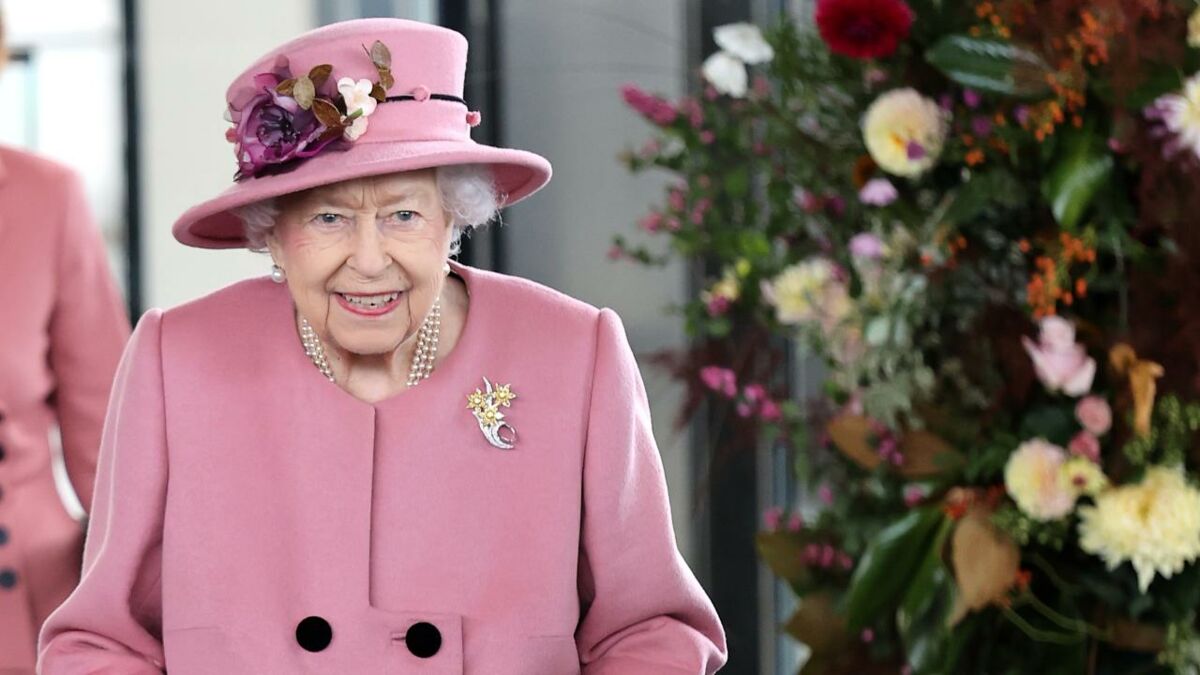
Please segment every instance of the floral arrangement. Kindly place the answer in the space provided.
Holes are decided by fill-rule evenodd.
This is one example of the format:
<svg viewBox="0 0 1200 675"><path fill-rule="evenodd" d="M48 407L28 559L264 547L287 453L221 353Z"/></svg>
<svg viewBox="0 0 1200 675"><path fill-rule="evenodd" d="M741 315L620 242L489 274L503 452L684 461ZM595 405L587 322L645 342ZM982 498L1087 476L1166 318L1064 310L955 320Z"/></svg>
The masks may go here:
<svg viewBox="0 0 1200 675"><path fill-rule="evenodd" d="M610 259L648 266L684 257L705 275L695 297L678 309L694 342L688 352L663 359L691 388L682 420L704 406L725 452L776 442L792 451L801 496L766 512L757 543L762 560L797 593L798 610L782 629L810 647L803 673L1063 672L1067 673L1200 672L1200 488L1200 306L1192 292L1200 283L1200 106L1200 13L1194 0L817 0L812 17L782 17L764 31L751 24L724 25L713 34L719 51L703 63L699 93L673 102L628 84L621 94L656 129L653 139L623 157L633 171L660 170L673 176L663 201L609 249ZM799 362L815 367L822 385L814 396L790 392L786 365Z"/></svg>
<svg viewBox="0 0 1200 675"><path fill-rule="evenodd" d="M369 117L379 104L387 101L387 92L393 85L390 50L380 41L376 41L367 52L379 75L378 81L344 77L337 80L332 92L327 85L333 68L328 64L319 65L299 77L293 76L287 58L279 57L272 71L253 76L253 84L234 95L228 106L227 119L235 126L227 131L226 139L234 145L238 166L235 181L293 169L299 161L316 155L337 142L354 142L366 131Z"/></svg>

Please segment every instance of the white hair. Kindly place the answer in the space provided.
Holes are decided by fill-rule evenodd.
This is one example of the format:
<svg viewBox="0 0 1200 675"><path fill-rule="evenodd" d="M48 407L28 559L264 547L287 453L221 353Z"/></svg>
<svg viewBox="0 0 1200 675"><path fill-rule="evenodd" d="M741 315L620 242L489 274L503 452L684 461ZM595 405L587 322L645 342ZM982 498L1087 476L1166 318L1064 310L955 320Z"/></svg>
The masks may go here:
<svg viewBox="0 0 1200 675"><path fill-rule="evenodd" d="M435 176L443 208L449 218L452 227L451 254L457 254L460 249L460 240L463 234L488 223L498 217L500 207L506 196L497 189L491 169L485 165L464 164L437 167ZM262 252L266 250L267 237L276 224L280 211L275 199L268 199L234 209L234 214L242 220L246 239L251 250Z"/></svg>

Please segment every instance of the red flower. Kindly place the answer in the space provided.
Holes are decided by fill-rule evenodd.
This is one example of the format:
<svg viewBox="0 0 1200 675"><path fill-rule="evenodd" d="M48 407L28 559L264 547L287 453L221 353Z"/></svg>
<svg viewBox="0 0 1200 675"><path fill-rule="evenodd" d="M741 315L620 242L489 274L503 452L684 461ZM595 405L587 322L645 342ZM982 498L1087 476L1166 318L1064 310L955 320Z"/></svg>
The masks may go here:
<svg viewBox="0 0 1200 675"><path fill-rule="evenodd" d="M907 37L913 20L913 12L903 0L816 0L815 20L821 36L833 52L851 57L863 59L883 57L890 55L895 51L899 43Z"/></svg>

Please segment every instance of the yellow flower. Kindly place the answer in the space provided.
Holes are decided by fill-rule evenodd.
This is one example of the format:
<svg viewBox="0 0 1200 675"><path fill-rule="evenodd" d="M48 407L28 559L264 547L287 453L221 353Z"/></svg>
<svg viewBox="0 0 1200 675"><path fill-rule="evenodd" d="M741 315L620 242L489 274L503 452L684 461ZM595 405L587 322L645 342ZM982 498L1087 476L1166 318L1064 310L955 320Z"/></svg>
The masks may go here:
<svg viewBox="0 0 1200 675"><path fill-rule="evenodd" d="M922 96L915 89L903 88L890 91L877 98L867 110L862 126L866 147L873 160L884 170L895 175L913 177L925 172L935 164L944 144L949 124L948 114L934 101Z"/></svg>
<svg viewBox="0 0 1200 675"><path fill-rule="evenodd" d="M486 400L485 396L478 388L475 391L467 396L468 400L468 408L479 412L484 407Z"/></svg>
<svg viewBox="0 0 1200 675"><path fill-rule="evenodd" d="M509 385L499 385L493 391L493 398L496 404L506 407L510 407L511 401L516 398L516 394L512 392Z"/></svg>
<svg viewBox="0 0 1200 675"><path fill-rule="evenodd" d="M1084 551L1100 556L1111 570L1127 561L1131 562L1137 574L1139 587L1144 594L1156 575L1168 579L1200 556L1200 491L1188 484L1181 468L1151 467L1140 484L1120 486L1097 495L1095 506L1080 507L1080 546Z"/></svg>
<svg viewBox="0 0 1200 675"><path fill-rule="evenodd" d="M486 424L491 425L503 419L503 414L499 412L498 407L494 405L489 405L484 408L480 414L481 421L482 421Z"/></svg>
<svg viewBox="0 0 1200 675"><path fill-rule="evenodd" d="M1040 438L1024 442L1010 457L1005 468L1004 478L1006 490L1016 503L1020 510L1035 520L1044 521L1055 520L1067 515L1073 509L1078 493L1062 477L1062 471L1066 458L1066 451Z"/></svg>
<svg viewBox="0 0 1200 675"><path fill-rule="evenodd" d="M1188 35L1187 40L1190 47L1200 47L1200 7L1197 7L1190 16L1187 23Z"/></svg>
<svg viewBox="0 0 1200 675"><path fill-rule="evenodd" d="M1063 464L1060 475L1066 489L1072 490L1078 495L1087 495L1094 496L1108 485L1107 479L1100 467L1095 462L1083 457L1073 457Z"/></svg>
<svg viewBox="0 0 1200 675"><path fill-rule="evenodd" d="M821 318L823 324L835 325L851 311L852 305L845 285L834 277L835 268L831 262L822 258L814 258L789 267L763 288L767 301L775 306L778 322L785 324L797 324Z"/></svg>
<svg viewBox="0 0 1200 675"><path fill-rule="evenodd" d="M714 298L722 298L730 302L735 302L740 296L740 284L739 275L736 269L730 268L726 268L721 279L714 283L708 290L701 292L701 299L706 305L711 304Z"/></svg>

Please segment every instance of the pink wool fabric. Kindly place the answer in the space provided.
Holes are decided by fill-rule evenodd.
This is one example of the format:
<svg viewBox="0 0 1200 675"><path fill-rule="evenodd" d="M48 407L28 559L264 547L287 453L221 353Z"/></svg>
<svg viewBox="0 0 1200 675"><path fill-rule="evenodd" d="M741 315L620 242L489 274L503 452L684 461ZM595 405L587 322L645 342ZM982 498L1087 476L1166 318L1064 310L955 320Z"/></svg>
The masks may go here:
<svg viewBox="0 0 1200 675"><path fill-rule="evenodd" d="M23 151L0 147L0 303L5 309L0 321L0 486L0 572L12 585L0 584L0 673L32 673L34 666L37 631L45 617L67 597L79 578L83 529L65 510L52 479L49 434L53 425L59 425L68 478L85 508L90 504L102 425L115 371L130 330L123 303L108 267L105 246L87 207L80 180L65 167Z"/></svg>
<svg viewBox="0 0 1200 675"><path fill-rule="evenodd" d="M39 654L42 674L191 674L416 673L491 675L691 675L713 673L727 660L724 633L713 606L676 549L661 462L652 434L645 388L618 317L527 281L454 264L471 297L467 321L457 346L422 384L374 405L358 400L322 376L302 351L287 290L264 279L246 281L187 305L142 317L122 363L105 431L82 584L44 626ZM504 412L519 436L514 450L498 450L485 440L466 400L486 379L511 386L517 397ZM296 626L307 617L319 617L331 627L332 639L323 650L306 652L297 641ZM418 623L432 624L442 641L435 654L421 659L405 641Z"/></svg>
<svg viewBox="0 0 1200 675"><path fill-rule="evenodd" d="M331 149L303 161L286 173L245 179L232 185L220 195L186 211L173 226L174 237L186 245L205 248L233 248L246 246L241 222L230 210L266 199L351 179L456 164L490 165L504 206L514 204L542 188L551 178L550 162L531 152L489 146L472 141L470 111L462 102L428 99L380 103L368 119L368 131L344 149ZM468 45L462 34L438 26L399 19L364 19L333 24L305 34L267 53L234 80L226 96L230 102L251 85L255 75L271 71L279 57L286 57L294 75L304 75L317 65L332 64L331 82L346 77L375 81L379 77L366 51L377 39L390 48L395 85L387 92L392 96L442 94L462 98ZM237 168L231 151L230 174Z"/></svg>

